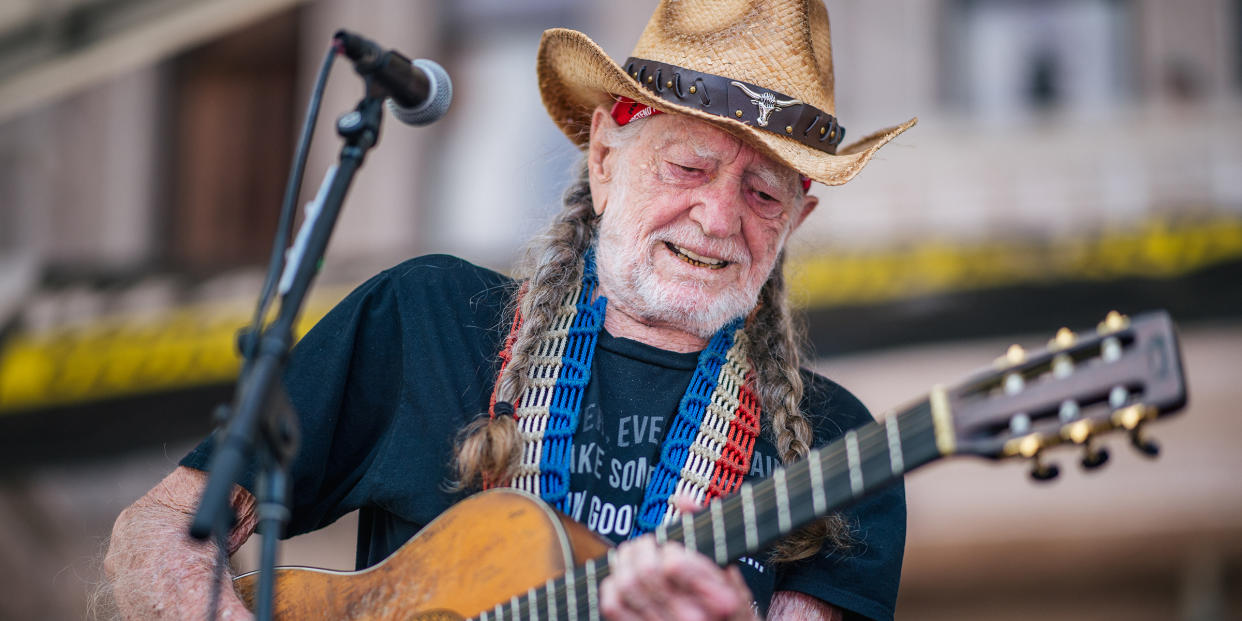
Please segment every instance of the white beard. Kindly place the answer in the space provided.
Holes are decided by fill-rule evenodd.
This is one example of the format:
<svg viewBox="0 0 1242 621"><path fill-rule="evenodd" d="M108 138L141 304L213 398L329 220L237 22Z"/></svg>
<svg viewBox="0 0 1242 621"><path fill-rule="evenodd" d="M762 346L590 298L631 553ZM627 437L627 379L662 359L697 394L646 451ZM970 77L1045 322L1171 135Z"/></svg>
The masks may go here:
<svg viewBox="0 0 1242 621"><path fill-rule="evenodd" d="M760 287L726 287L721 290L709 291L704 282L684 279L669 283L656 273L652 252L663 252L659 247L665 240L677 244L679 239L694 233L679 229L661 229L642 239L626 236L622 229L627 228L606 213L600 220L597 247L597 270L602 288L610 295L609 306L623 308L625 312L647 323L666 325L705 339L709 338L728 322L749 313L756 304ZM748 260L746 252L730 247L721 249L715 256Z"/></svg>

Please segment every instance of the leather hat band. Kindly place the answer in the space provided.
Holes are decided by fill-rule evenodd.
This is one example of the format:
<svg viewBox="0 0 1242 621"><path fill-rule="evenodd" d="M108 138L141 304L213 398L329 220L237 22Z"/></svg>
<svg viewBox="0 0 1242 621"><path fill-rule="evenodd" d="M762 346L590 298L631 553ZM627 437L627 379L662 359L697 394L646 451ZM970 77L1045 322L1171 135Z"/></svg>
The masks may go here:
<svg viewBox="0 0 1242 621"><path fill-rule="evenodd" d="M699 109L717 116L733 119L756 128L789 138L809 147L832 154L844 138L845 130L832 115L781 93L764 89L752 84L663 63L631 57L624 64L625 71L646 90L671 103Z"/></svg>

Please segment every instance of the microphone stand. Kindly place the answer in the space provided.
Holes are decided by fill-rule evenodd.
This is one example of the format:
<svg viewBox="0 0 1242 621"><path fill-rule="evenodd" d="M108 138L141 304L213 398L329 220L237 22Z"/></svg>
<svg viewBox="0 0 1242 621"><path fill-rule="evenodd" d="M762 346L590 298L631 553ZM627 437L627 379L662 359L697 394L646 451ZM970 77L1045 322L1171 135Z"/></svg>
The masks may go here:
<svg viewBox="0 0 1242 621"><path fill-rule="evenodd" d="M366 92L354 110L337 119L337 132L344 140L337 165L328 170L316 200L319 209L308 209L307 218L292 249L292 256L281 284L283 295L278 315L257 337L253 334L243 335L241 349L250 354L239 379L234 408L221 407L228 419L216 436L216 446L209 464L209 479L189 533L200 540L214 535L223 541L235 520L229 501L233 484L251 459L258 466L257 493L258 529L263 539L255 613L258 621L272 619L276 544L289 518L287 467L297 448L299 434L296 420L287 407L277 407L282 390L278 388L294 341L293 328L324 253L347 192L369 149L378 141L386 91L370 76L364 76Z"/></svg>

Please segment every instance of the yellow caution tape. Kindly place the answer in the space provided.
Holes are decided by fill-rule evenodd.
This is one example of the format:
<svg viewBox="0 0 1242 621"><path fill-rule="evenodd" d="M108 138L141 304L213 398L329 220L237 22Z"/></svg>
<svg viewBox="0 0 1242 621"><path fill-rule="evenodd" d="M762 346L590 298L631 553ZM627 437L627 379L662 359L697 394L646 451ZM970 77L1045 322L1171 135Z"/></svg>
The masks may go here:
<svg viewBox="0 0 1242 621"><path fill-rule="evenodd" d="M1077 280L1109 280L1128 277L1172 278L1227 261L1242 258L1242 219L1224 217L1189 223L1154 221L1123 231L1102 231L1093 235L1042 242L992 242L970 245L941 241L929 241L900 248L872 251L825 253L791 258L785 270L796 305L813 308L883 303L937 293L983 289L993 287Z"/></svg>
<svg viewBox="0 0 1242 621"><path fill-rule="evenodd" d="M103 318L75 327L62 327L38 333L18 333L0 346L0 413L138 394L232 382L240 371L240 359L235 347L237 331L250 323L252 310L246 303L239 302L190 305L147 317L138 314ZM343 290L312 296L305 307L295 332L299 338L345 295Z"/></svg>

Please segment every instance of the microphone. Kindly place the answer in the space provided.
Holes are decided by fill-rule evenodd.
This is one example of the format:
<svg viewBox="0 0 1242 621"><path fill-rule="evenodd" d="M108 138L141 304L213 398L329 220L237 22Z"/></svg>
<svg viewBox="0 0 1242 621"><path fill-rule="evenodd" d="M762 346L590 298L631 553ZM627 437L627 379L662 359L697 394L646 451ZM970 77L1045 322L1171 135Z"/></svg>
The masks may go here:
<svg viewBox="0 0 1242 621"><path fill-rule="evenodd" d="M419 126L430 124L443 116L448 110L452 97L452 83L447 73L438 63L425 59L411 60L395 50L384 50L376 43L362 36L339 29L333 37L337 49L354 62L355 70L361 75L375 79L388 95L388 108L395 118L408 125Z"/></svg>

